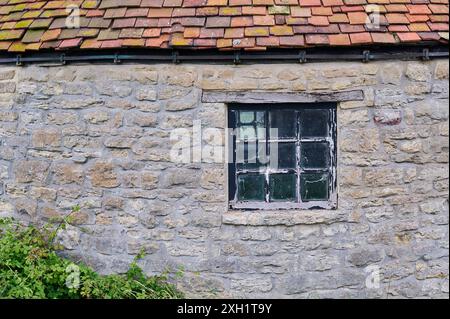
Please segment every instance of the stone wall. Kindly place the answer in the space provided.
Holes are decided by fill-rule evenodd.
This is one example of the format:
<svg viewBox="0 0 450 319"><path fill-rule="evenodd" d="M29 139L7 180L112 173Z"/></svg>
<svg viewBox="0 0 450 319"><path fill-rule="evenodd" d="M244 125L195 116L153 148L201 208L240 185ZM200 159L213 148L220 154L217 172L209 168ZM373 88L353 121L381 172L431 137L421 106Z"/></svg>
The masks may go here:
<svg viewBox="0 0 450 319"><path fill-rule="evenodd" d="M449 64L445 59L427 62L392 62L253 65L242 66L220 65L87 65L55 67L0 67L0 216L12 216L28 221L43 222L67 215L75 204L82 208L74 216L73 225L59 235L67 254L104 272L123 272L142 247L148 252L141 264L149 274L181 270L184 276L177 283L192 296L312 298L319 297L449 297L448 183L449 128L448 91ZM169 162L170 133L173 128L191 128L194 120L201 120L203 126L223 129L226 124L226 104L201 103L202 90L250 90L304 92L329 92L356 89L364 90L365 101L347 101L338 105L338 157L339 209L310 211L227 211L226 164L209 162L206 155L204 163L180 164ZM379 266L381 282L378 289L366 284L366 280L376 273Z"/></svg>

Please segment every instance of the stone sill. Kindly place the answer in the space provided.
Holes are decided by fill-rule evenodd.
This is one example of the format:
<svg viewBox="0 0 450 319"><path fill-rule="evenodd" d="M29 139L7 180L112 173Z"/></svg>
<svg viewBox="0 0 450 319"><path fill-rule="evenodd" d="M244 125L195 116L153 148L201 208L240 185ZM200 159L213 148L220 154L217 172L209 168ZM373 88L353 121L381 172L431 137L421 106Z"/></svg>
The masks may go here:
<svg viewBox="0 0 450 319"><path fill-rule="evenodd" d="M340 210L298 210L276 211L240 211L230 210L224 214L222 220L223 224L249 226L278 226L276 225L291 226L296 225L329 224L339 222L345 222L349 221L348 213Z"/></svg>

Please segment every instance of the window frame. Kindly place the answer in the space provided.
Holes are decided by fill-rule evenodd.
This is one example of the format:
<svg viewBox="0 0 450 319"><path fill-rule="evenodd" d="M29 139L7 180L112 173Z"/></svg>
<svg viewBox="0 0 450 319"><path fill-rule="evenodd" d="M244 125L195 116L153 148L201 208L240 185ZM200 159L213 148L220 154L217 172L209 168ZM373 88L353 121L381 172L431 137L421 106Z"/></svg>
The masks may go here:
<svg viewBox="0 0 450 319"><path fill-rule="evenodd" d="M231 132L228 137L229 147L229 155L230 161L228 164L228 194L229 208L237 210L272 210L295 209L323 209L332 210L337 209L338 200L337 187L337 103L331 102L321 102L317 103L263 103L259 104L233 103L228 104L228 126ZM300 174L305 172L300 165L300 157L296 158L297 161L295 169L297 180L297 202L279 201L270 202L268 198L264 201L238 201L238 188L237 183L238 173L236 160L237 144L236 142L237 138L234 132L237 127L237 122L234 111L262 111L266 112L266 132L271 128L269 112L277 109L284 110L294 110L298 112L307 109L324 109L329 110L330 114L328 121L329 129L327 137L323 138L300 138L300 131L301 127L300 118L297 119L295 144L300 155L300 143L315 142L325 141L329 143L330 161L328 168L323 171L329 172L330 178L328 185L329 199L320 201L302 201L301 197L300 182ZM266 195L270 192L268 183L270 174L276 174L277 170L266 168L266 177L264 189ZM270 138L268 132L265 139L266 147L270 147ZM283 139L283 142L295 142L291 139ZM305 171L321 171L321 170L308 169ZM278 169L286 173L287 169Z"/></svg>

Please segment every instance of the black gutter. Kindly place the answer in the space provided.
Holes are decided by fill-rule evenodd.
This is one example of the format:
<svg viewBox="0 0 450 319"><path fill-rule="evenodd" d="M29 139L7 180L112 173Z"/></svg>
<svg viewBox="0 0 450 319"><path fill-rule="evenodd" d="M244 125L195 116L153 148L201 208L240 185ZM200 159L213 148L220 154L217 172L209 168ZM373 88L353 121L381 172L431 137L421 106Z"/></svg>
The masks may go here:
<svg viewBox="0 0 450 319"><path fill-rule="evenodd" d="M449 58L448 46L441 44L423 44L421 45L398 46L360 47L341 48L335 47L325 47L301 49L279 49L263 51L229 51L207 50L179 50L161 49L157 50L143 49L97 50L43 51L22 54L0 53L0 65L14 64L20 66L28 64L41 64L62 65L70 63L165 63L208 63L215 64L232 63L236 64L253 63L293 63L355 61L366 62L388 60L428 60L440 58Z"/></svg>

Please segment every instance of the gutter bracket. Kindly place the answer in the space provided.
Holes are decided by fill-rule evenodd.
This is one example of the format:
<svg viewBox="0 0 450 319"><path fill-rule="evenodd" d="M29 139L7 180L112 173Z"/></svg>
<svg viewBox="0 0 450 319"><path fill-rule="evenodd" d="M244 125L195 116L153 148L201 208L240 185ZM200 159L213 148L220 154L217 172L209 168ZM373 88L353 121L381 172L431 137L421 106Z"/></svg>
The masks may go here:
<svg viewBox="0 0 450 319"><path fill-rule="evenodd" d="M17 55L16 58L16 66L23 66L23 63L21 57L22 59L21 55Z"/></svg>
<svg viewBox="0 0 450 319"><path fill-rule="evenodd" d="M114 56L114 62L112 63L116 64L120 64L121 62L120 58L119 57L119 53L115 53Z"/></svg>
<svg viewBox="0 0 450 319"><path fill-rule="evenodd" d="M366 63L370 62L371 56L370 52L369 50L365 50L364 52L363 50L363 58L362 62L365 63Z"/></svg>
<svg viewBox="0 0 450 319"><path fill-rule="evenodd" d="M174 50L173 52L172 50L172 62L175 64L179 64L180 62L179 58L179 54L178 51Z"/></svg>
<svg viewBox="0 0 450 319"><path fill-rule="evenodd" d="M234 55L233 63L236 65L241 63L241 58L240 51L236 51L235 50Z"/></svg>
<svg viewBox="0 0 450 319"><path fill-rule="evenodd" d="M299 63L301 63L302 64L307 62L306 53L306 51L302 50L300 52L299 50L299 55L298 60L299 58Z"/></svg>
<svg viewBox="0 0 450 319"><path fill-rule="evenodd" d="M430 53L428 48L424 48L422 54L422 60L425 61L429 61L430 59Z"/></svg>
<svg viewBox="0 0 450 319"><path fill-rule="evenodd" d="M66 65L66 62L65 57L66 57L64 53L60 55L60 61L61 65Z"/></svg>

